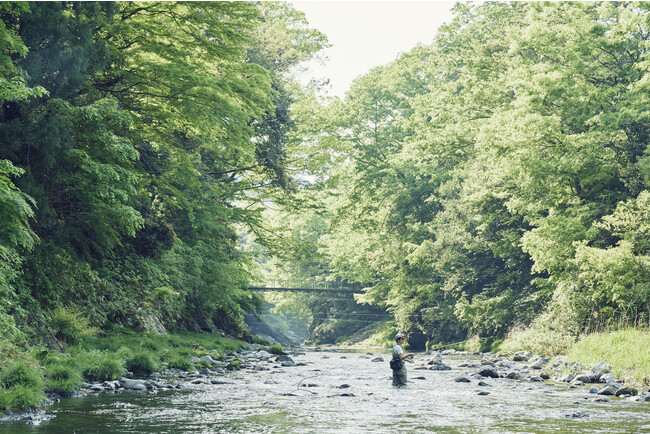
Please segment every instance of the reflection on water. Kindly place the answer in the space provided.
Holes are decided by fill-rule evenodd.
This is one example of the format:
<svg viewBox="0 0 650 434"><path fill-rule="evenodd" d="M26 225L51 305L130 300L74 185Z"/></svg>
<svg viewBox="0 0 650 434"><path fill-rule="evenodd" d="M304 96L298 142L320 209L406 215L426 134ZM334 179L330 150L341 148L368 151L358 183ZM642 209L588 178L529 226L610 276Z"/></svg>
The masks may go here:
<svg viewBox="0 0 650 434"><path fill-rule="evenodd" d="M461 359L444 358L444 362L455 368L451 371L414 370L409 364L409 386L403 389L392 389L387 355L346 352L307 352L292 357L297 362L304 362L305 366L277 368L259 372L241 371L227 374L229 384L191 386L189 390L163 391L157 393L127 392L64 400L47 408L54 418L37 426L15 423L0 423L0 433L278 433L354 432L391 433L396 431L450 433L629 433L650 432L650 404L633 402L616 398L604 403L596 403L586 389L570 389L565 384L536 383L499 379L483 379L489 386L479 386L477 379L467 384L452 381L465 370L455 367ZM480 396L475 393L480 389L489 391L489 395ZM378 356L384 356L385 362L372 362Z"/></svg>

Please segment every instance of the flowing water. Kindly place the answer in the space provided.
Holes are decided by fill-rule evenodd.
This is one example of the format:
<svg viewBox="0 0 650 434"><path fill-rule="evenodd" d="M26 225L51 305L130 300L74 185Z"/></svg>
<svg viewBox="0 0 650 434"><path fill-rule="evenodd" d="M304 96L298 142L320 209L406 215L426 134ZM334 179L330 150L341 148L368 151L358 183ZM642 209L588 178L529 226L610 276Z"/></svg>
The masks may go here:
<svg viewBox="0 0 650 434"><path fill-rule="evenodd" d="M566 384L540 383L502 379L483 379L489 386L480 386L474 378L471 383L455 383L454 378L474 371L455 367L465 358L443 357L444 362L453 367L452 371L415 370L412 364L408 365L409 385L404 389L391 388L391 372L388 366L388 355L339 351L306 351L291 357L302 366L280 367L269 363L270 371L236 371L219 378L225 384L192 386L185 390L107 393L81 398L65 399L46 408L52 419L37 425L14 422L0 422L0 433L314 433L340 432L363 433L425 432L454 433L650 433L650 403L614 398L609 402L593 402L594 397L585 388L571 389ZM478 390L490 391L488 395L476 395ZM384 357L385 362L373 362L372 358Z"/></svg>

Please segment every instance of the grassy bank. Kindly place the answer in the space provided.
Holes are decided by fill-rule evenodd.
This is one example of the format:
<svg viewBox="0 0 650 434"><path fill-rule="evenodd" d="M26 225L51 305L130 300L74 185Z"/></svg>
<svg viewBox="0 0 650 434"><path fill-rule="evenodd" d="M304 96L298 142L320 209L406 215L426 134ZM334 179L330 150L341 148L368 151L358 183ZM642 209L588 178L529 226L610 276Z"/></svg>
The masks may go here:
<svg viewBox="0 0 650 434"><path fill-rule="evenodd" d="M587 366L591 366L602 361L606 362L612 369L612 374L617 378L626 380L626 383L642 390L647 390L650 385L650 330L646 328L625 328L618 330L586 334L578 338L556 330L551 330L541 327L532 327L512 333L499 347L500 351L509 354L522 350L531 352L538 355L551 356L565 355L571 361L580 362Z"/></svg>
<svg viewBox="0 0 650 434"><path fill-rule="evenodd" d="M67 348L64 353L42 349L23 350L4 344L0 344L0 412L36 408L40 407L46 400L46 393L55 393L66 397L79 391L83 382L99 382L113 380L123 376L126 370L132 372L136 375L147 375L165 368L188 370L201 367L202 363L198 358L204 355L209 355L214 359L224 359L227 354L246 346L243 342L208 334L187 333L162 335L146 333L125 333L103 338L86 338Z"/></svg>
<svg viewBox="0 0 650 434"><path fill-rule="evenodd" d="M631 328L617 331L597 333L586 335L570 348L566 355L570 360L580 362L589 366L604 361L612 367L612 373L615 377L626 380L626 383L643 390L647 390L650 386L650 329L635 329Z"/></svg>

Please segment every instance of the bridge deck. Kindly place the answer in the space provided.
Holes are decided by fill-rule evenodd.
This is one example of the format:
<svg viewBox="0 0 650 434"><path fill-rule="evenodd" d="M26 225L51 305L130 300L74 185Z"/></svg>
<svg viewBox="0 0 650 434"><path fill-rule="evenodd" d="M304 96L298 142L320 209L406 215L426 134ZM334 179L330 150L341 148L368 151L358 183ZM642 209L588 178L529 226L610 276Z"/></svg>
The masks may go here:
<svg viewBox="0 0 650 434"><path fill-rule="evenodd" d="M320 287L322 288L314 287L292 287L270 286L249 286L248 290L255 291L262 291L285 292L318 292L322 293L333 292L353 292L358 293L362 292L359 288L351 287Z"/></svg>

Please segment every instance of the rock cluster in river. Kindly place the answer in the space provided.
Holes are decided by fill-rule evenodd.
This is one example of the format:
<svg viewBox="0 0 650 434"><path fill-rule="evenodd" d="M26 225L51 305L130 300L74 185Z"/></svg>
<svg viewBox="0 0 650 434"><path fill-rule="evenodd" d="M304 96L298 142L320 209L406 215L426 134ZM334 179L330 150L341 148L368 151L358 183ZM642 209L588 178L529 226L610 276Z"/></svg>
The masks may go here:
<svg viewBox="0 0 650 434"><path fill-rule="evenodd" d="M479 385L489 385L485 383L481 384L481 378L501 378L534 382L542 382L546 380L551 380L562 383L569 383L571 388L594 384L599 386L589 386L589 393L602 396L593 400L601 403L608 401L607 396L622 397L641 402L650 402L650 391L639 393L635 388L625 385L623 381L617 380L610 372L610 368L605 362L601 362L588 369L578 362L568 362L565 358L559 357L550 365L550 358L538 357L529 352L521 351L508 358L490 353L481 354L482 358L473 360L467 359L457 367L476 369L473 373L459 376L454 379L455 382L464 383L471 383L471 378L479 381ZM470 354L449 350L441 354ZM484 391L476 391L480 395L485 395Z"/></svg>

